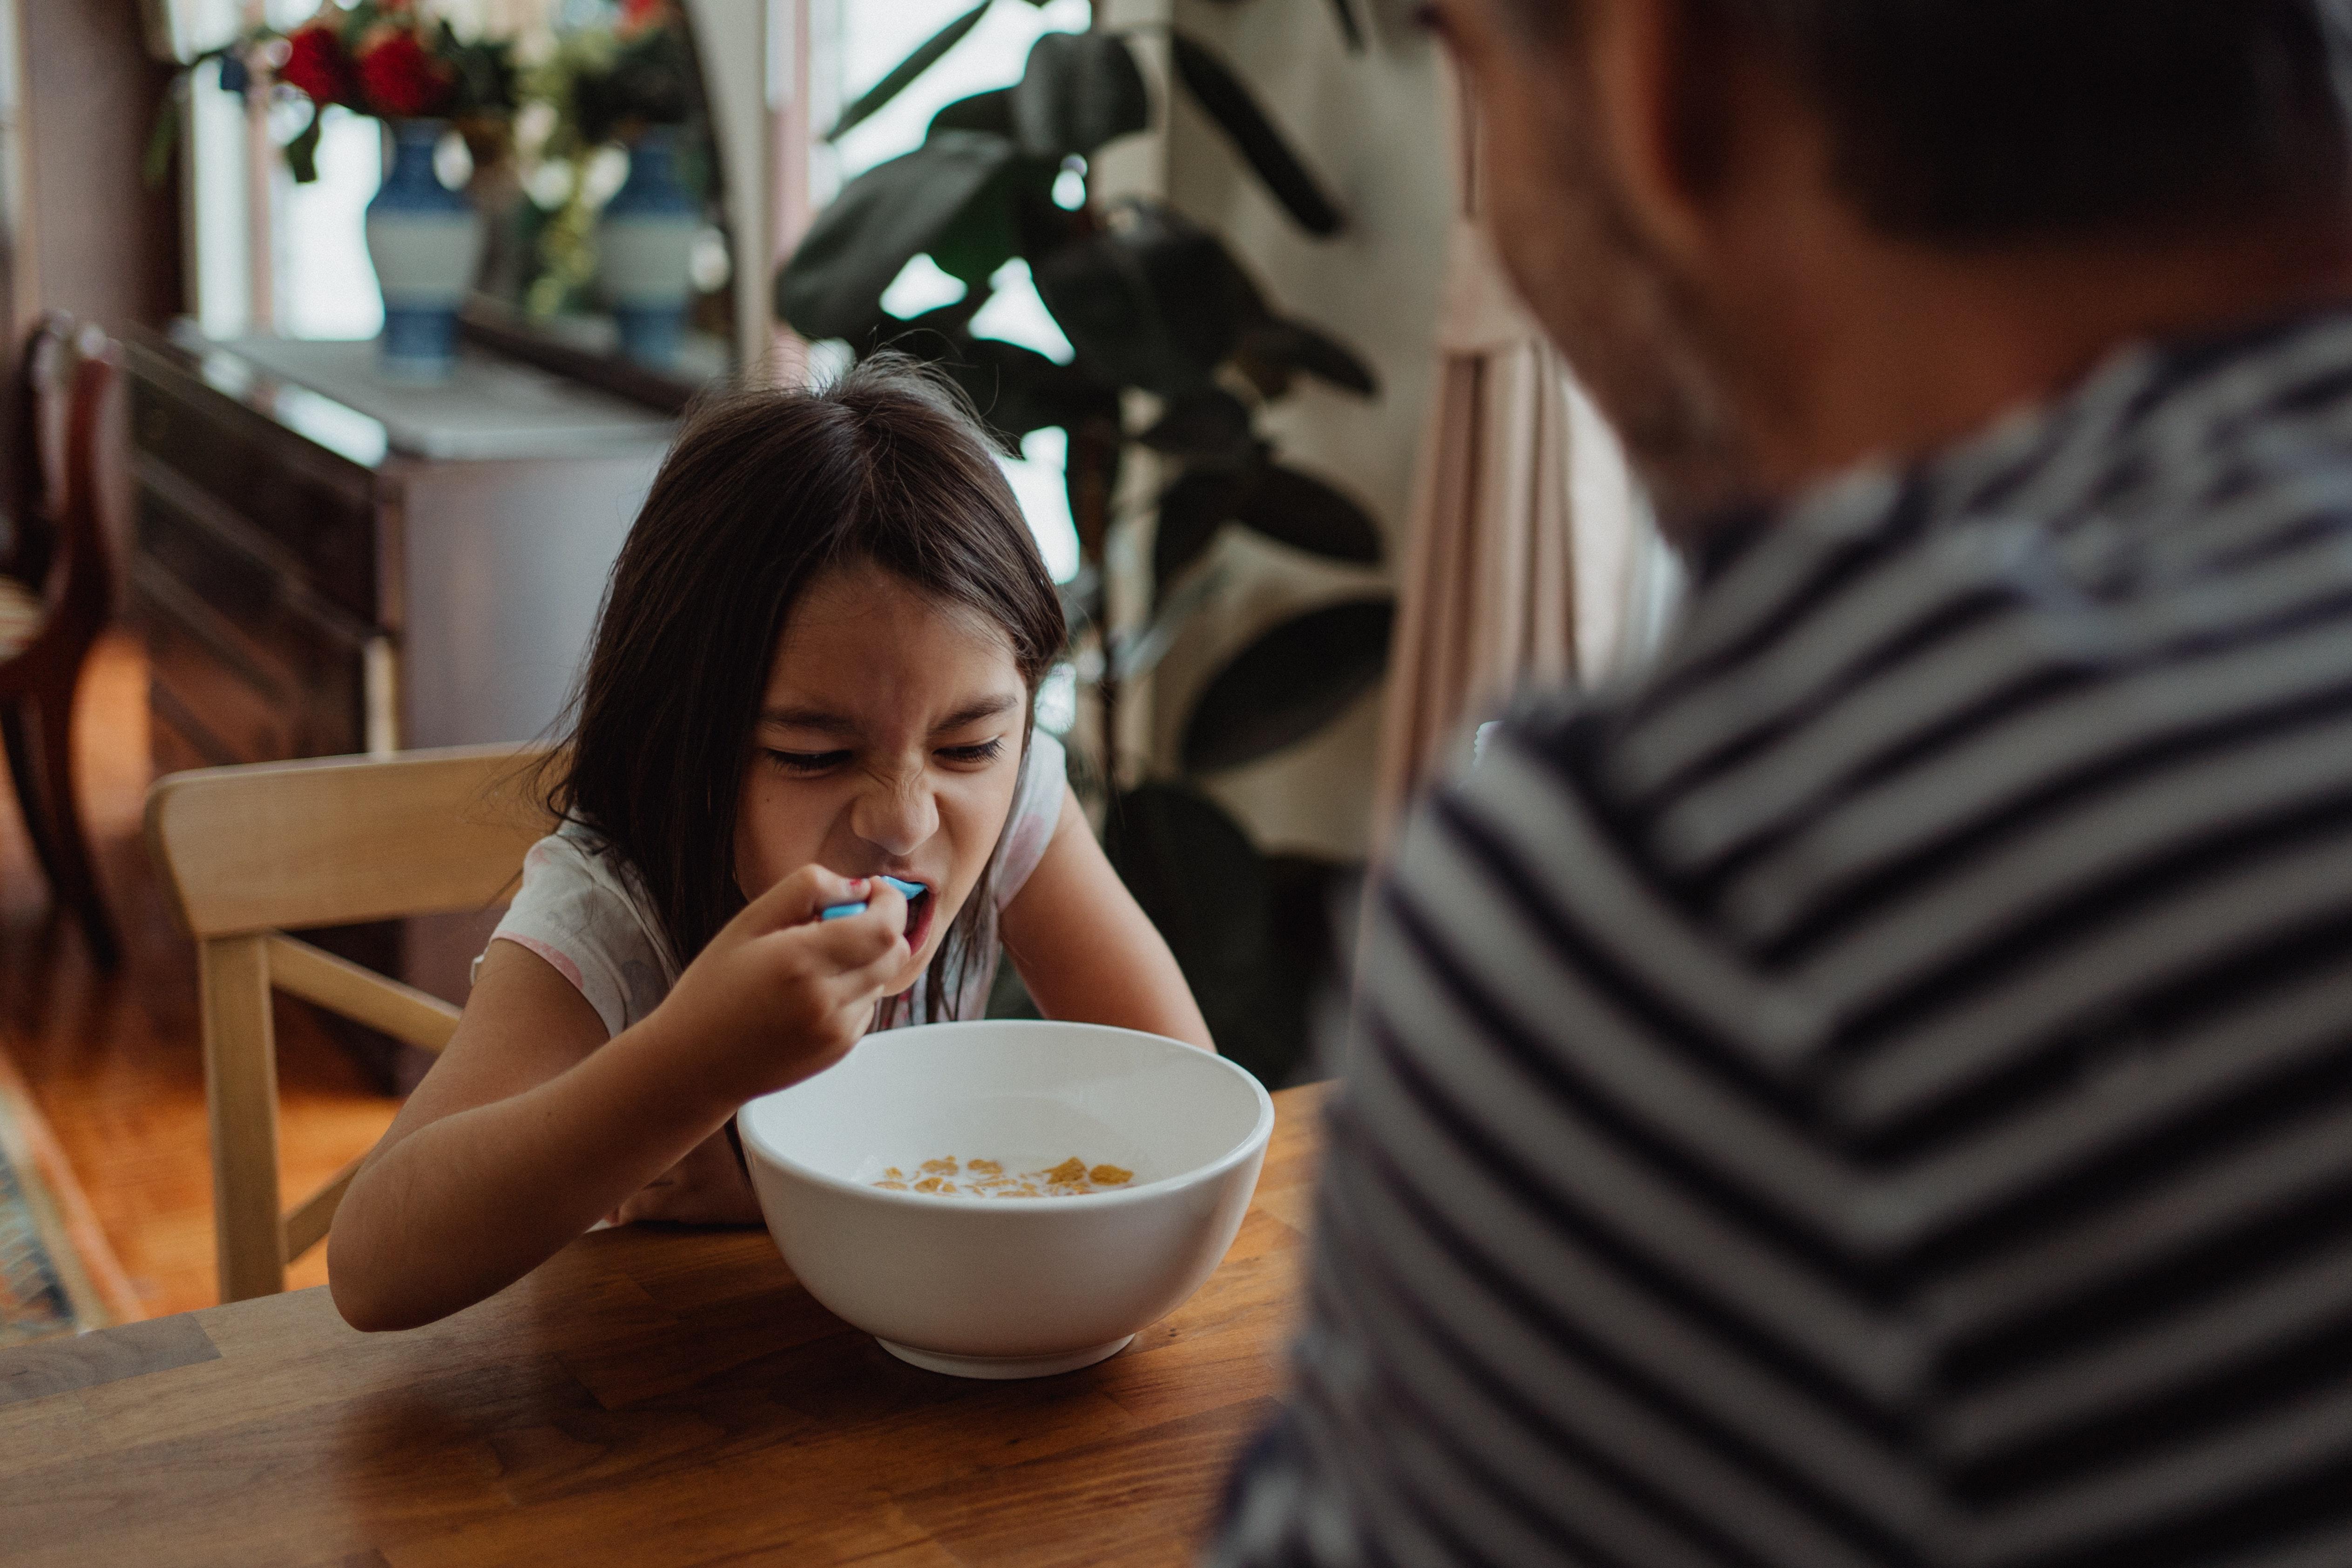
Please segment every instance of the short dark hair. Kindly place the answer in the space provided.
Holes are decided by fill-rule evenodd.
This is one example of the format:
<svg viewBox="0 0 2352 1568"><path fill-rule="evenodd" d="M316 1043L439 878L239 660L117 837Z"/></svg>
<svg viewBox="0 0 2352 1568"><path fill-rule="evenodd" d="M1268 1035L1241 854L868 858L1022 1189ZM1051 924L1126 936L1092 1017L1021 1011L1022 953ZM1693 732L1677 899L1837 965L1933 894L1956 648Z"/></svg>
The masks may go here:
<svg viewBox="0 0 2352 1568"><path fill-rule="evenodd" d="M815 578L831 566L871 564L1003 630L1031 696L1066 641L1060 599L976 416L953 385L900 355L877 354L819 389L751 388L713 396L688 416L617 558L573 708L569 745L552 756L544 791L551 809L592 829L639 878L675 962L688 963L745 902L734 879L736 823L744 766L777 644L793 607ZM926 1008L932 1018L949 1017L986 945L994 856L929 968Z"/></svg>
<svg viewBox="0 0 2352 1568"><path fill-rule="evenodd" d="M2345 178L2347 143L2336 70L2344 22L2336 0L1685 0L1696 26L1751 38L1786 68L1828 120L1840 182L1874 225L1890 233L1947 242L1986 242L2117 228L2252 209L2305 193L2335 195ZM1505 0L1538 26L1554 26L1581 8L1580 0Z"/></svg>

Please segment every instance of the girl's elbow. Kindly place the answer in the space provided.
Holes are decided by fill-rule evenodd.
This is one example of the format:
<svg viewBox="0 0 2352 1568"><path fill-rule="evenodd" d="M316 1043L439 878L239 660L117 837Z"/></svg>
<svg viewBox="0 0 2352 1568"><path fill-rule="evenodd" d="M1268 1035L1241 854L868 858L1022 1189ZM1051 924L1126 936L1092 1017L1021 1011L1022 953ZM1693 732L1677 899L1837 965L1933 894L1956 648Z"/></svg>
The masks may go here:
<svg viewBox="0 0 2352 1568"><path fill-rule="evenodd" d="M328 1240L328 1290L337 1310L349 1326L362 1332L383 1332L416 1327L432 1321L434 1314L416 1312L414 1303L404 1301L361 1249L345 1241L339 1246L339 1234L331 1229Z"/></svg>
<svg viewBox="0 0 2352 1568"><path fill-rule="evenodd" d="M335 1258L331 1246L328 1289L338 1313L351 1328L364 1332L377 1332L405 1326L396 1321L396 1316L380 1291L371 1288L357 1270Z"/></svg>

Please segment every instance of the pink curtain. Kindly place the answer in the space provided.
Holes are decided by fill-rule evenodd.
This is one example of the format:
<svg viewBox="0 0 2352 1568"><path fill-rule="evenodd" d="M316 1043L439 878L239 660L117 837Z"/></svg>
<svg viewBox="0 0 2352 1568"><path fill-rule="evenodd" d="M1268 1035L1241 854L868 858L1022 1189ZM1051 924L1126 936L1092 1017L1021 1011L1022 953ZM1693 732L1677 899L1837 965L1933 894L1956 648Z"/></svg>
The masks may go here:
<svg viewBox="0 0 2352 1568"><path fill-rule="evenodd" d="M1375 844L1384 848L1405 805L1429 782L1468 756L1467 724L1490 714L1520 685L1599 679L1649 640L1663 602L1664 557L1614 437L1502 274L1479 218L1475 119L1457 89L1450 94L1461 204L1453 225L1435 336L1438 367L1399 581L1400 606L1379 765Z"/></svg>

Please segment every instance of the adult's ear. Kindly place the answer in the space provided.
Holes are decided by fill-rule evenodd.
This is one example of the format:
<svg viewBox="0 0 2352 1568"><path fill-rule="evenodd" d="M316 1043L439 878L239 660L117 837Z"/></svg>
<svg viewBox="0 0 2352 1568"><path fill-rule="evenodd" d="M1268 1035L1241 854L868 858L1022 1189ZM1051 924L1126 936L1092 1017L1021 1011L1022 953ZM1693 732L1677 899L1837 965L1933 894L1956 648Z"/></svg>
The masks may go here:
<svg viewBox="0 0 2352 1568"><path fill-rule="evenodd" d="M1750 75L1740 55L1753 45L1717 15L1702 16L1693 0L1589 0L1586 63L1591 73L1597 153L1612 174L1638 235L1682 277L1700 271L1713 248L1745 116L1741 99Z"/></svg>

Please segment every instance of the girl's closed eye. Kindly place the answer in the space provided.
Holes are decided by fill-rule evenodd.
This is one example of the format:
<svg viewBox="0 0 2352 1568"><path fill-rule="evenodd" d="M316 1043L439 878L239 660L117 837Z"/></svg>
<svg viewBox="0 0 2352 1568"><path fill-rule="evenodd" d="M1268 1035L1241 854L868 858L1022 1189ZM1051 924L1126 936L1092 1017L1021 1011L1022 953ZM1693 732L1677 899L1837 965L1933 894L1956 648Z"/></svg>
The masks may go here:
<svg viewBox="0 0 2352 1568"><path fill-rule="evenodd" d="M982 742L941 748L937 753L942 760L953 764L982 765L995 761L1003 752L1003 741L999 738Z"/></svg>
<svg viewBox="0 0 2352 1568"><path fill-rule="evenodd" d="M764 752L773 764L787 773L798 775L812 775L826 772L847 762L852 754L846 751L835 751L823 752L795 752L770 748Z"/></svg>

